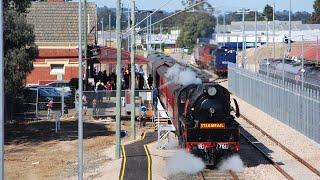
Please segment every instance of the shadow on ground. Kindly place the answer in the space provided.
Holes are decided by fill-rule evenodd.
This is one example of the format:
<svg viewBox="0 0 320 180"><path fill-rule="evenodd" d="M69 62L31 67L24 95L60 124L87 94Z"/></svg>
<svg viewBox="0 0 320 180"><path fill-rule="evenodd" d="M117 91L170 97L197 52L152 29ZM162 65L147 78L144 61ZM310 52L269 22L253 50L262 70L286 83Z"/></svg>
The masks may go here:
<svg viewBox="0 0 320 180"><path fill-rule="evenodd" d="M63 141L67 141L74 140L78 138L78 121L73 121L61 122L61 130L56 133L55 130L55 122L47 121L41 121L37 122L9 124L5 126L5 145L16 144L21 144L25 143L36 144L40 143L54 140ZM108 130L105 124L100 123L84 122L83 125L84 131L83 138L87 139L99 136L108 136L113 134L116 132Z"/></svg>

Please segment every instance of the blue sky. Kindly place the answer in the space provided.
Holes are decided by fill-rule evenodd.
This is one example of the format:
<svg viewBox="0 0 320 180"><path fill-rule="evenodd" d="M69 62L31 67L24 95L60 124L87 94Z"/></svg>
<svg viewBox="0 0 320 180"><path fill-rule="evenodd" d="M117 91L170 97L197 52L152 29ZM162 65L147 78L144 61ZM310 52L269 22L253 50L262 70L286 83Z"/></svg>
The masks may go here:
<svg viewBox="0 0 320 180"><path fill-rule="evenodd" d="M274 0L208 0L212 5L217 7L223 10L231 10L238 9L244 7L254 9L262 10L266 3L272 4ZM312 12L314 8L312 7L314 0L292 0L292 11L305 11ZM160 7L164 3L169 0L136 0L138 8L141 9L156 9ZM182 5L181 4L181 0L172 0L169 4L163 8L163 10L172 11L177 9L181 9ZM96 3L99 7L105 5L109 7L115 7L116 0L87 0ZM289 8L289 0L276 0L276 10L281 10ZM121 0L127 7L130 0Z"/></svg>

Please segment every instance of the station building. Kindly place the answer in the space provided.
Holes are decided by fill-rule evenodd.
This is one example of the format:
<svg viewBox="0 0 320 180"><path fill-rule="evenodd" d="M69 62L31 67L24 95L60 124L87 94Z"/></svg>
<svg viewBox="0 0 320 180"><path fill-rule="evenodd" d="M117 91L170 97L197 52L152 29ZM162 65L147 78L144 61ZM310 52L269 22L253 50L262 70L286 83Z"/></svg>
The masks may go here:
<svg viewBox="0 0 320 180"><path fill-rule="evenodd" d="M46 2L33 2L27 15L27 21L34 26L35 42L39 52L38 57L33 60L34 69L32 71L27 77L26 82L27 85L32 85L45 84L57 80L68 80L78 77L78 2L66 2L63 0L49 0ZM88 35L88 44L94 44L95 42L97 22L97 9L96 4L88 2L87 7L88 17L87 15Z"/></svg>

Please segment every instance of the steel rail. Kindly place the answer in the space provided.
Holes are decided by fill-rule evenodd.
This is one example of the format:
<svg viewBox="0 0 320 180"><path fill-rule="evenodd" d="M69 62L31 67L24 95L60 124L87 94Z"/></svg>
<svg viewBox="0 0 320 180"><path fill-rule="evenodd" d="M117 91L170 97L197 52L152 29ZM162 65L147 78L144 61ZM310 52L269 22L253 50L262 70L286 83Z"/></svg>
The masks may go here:
<svg viewBox="0 0 320 180"><path fill-rule="evenodd" d="M265 136L270 139L270 140L281 148L289 154L306 167L311 171L316 174L316 175L320 177L320 171L319 171L314 167L310 164L304 160L299 156L284 145L278 141L262 129L254 123L244 116L242 115L239 116L252 126L260 132Z"/></svg>

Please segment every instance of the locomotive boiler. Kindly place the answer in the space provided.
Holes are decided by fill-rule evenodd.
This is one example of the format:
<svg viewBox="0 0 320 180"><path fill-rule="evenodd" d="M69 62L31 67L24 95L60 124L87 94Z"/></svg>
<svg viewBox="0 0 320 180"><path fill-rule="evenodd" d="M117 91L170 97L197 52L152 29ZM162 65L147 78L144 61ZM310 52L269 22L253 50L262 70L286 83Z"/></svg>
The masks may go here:
<svg viewBox="0 0 320 180"><path fill-rule="evenodd" d="M203 77L195 71L190 70L187 66L176 63L172 58L167 60L159 60L152 63L156 86L159 91L159 98L171 119L179 139L179 143L181 147L203 159L209 165L216 165L220 158L235 153L239 152L240 148L239 137L240 136L239 125L235 120L235 117L232 113L232 109L229 91L224 87ZM234 99L236 116L239 116L239 110L238 105Z"/></svg>

